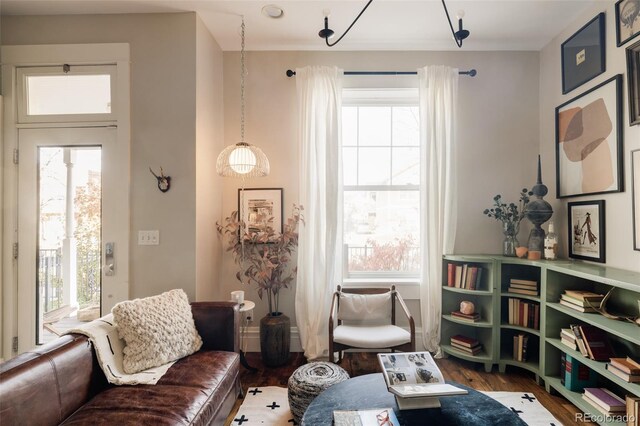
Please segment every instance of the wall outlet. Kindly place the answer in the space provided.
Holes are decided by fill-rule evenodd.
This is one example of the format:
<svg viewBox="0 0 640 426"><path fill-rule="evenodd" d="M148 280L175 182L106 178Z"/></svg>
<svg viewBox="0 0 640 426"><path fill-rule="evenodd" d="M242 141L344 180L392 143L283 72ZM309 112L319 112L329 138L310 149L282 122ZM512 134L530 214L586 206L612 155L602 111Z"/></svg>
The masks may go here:
<svg viewBox="0 0 640 426"><path fill-rule="evenodd" d="M142 230L138 232L138 245L159 245L159 230Z"/></svg>

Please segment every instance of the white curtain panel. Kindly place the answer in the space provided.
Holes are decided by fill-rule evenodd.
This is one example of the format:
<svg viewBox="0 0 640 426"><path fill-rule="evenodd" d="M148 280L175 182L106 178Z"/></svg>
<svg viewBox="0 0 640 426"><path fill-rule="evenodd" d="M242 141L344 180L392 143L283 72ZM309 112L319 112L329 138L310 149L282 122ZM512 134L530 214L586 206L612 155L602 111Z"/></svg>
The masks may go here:
<svg viewBox="0 0 640 426"><path fill-rule="evenodd" d="M419 76L421 163L420 192L421 224L421 275L420 298L423 342L426 350L434 352L440 357L440 347L442 264L442 255L452 253L455 240L456 214L455 155L456 122L458 82L458 69L442 66L427 66L417 71Z"/></svg>
<svg viewBox="0 0 640 426"><path fill-rule="evenodd" d="M299 115L299 200L304 209L305 224L300 228L295 308L297 323L304 355L310 360L328 356L328 322L331 299L333 292L342 279L342 186L341 133L340 126L343 71L335 67L311 66L296 69L296 81Z"/></svg>

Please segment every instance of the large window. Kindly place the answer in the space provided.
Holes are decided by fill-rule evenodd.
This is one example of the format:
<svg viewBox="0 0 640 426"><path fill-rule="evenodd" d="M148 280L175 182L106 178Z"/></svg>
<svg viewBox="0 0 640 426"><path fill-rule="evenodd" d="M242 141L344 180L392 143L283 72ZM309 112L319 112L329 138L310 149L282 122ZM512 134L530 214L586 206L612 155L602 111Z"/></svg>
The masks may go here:
<svg viewBox="0 0 640 426"><path fill-rule="evenodd" d="M406 277L417 276L419 272L420 233L419 190L420 169L419 140L419 123L417 90L357 90L344 90L342 120L344 187L344 231L345 277L350 278L383 276Z"/></svg>

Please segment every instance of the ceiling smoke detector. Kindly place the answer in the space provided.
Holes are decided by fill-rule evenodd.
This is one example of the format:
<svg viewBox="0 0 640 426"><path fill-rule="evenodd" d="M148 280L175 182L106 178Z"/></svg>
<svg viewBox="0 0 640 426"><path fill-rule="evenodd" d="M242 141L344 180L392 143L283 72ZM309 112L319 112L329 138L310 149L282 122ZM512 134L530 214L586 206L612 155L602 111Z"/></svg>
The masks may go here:
<svg viewBox="0 0 640 426"><path fill-rule="evenodd" d="M278 19L284 16L284 10L280 7L276 5L272 4L268 5L267 5L262 8L262 14L268 17L274 19Z"/></svg>

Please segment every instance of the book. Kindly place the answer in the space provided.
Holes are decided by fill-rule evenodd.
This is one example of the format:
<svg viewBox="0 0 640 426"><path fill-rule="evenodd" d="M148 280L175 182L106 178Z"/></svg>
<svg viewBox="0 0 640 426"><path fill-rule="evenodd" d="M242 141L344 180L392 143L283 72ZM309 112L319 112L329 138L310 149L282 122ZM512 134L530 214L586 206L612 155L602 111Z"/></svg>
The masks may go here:
<svg viewBox="0 0 640 426"><path fill-rule="evenodd" d="M463 264L462 266L462 270L461 283L460 287L464 289L466 288L467 277L468 271L468 264Z"/></svg>
<svg viewBox="0 0 640 426"><path fill-rule="evenodd" d="M573 357L565 353L565 388L574 392L581 392L586 387L594 387L597 383L597 374L588 367L579 362Z"/></svg>
<svg viewBox="0 0 640 426"><path fill-rule="evenodd" d="M391 424L395 426L400 424L396 415L392 408L378 408L380 409L357 410L337 410L333 411L334 426L377 426L381 424Z"/></svg>
<svg viewBox="0 0 640 426"><path fill-rule="evenodd" d="M583 325L579 327L590 358L597 361L609 361L615 354L606 332L594 326L588 325Z"/></svg>
<svg viewBox="0 0 640 426"><path fill-rule="evenodd" d="M622 412L626 410L626 404L624 400L609 390L605 388L592 388L586 387L584 390L585 395L589 398L607 411L612 412Z"/></svg>
<svg viewBox="0 0 640 426"><path fill-rule="evenodd" d="M634 374L636 375L629 374L617 368L611 364L607 364L606 369L613 374L617 376L627 382L632 383L640 383L640 374Z"/></svg>
<svg viewBox="0 0 640 426"><path fill-rule="evenodd" d="M538 296L538 291L534 289L535 290L531 290L518 288L509 287L507 292L519 294Z"/></svg>
<svg viewBox="0 0 640 426"><path fill-rule="evenodd" d="M638 426L639 422L640 410L640 396L630 395L626 395L625 402L626 400L626 408L627 426Z"/></svg>
<svg viewBox="0 0 640 426"><path fill-rule="evenodd" d="M571 329L569 328L562 328L561 331L560 336L561 340L562 338L566 339L575 343L576 339L575 335Z"/></svg>
<svg viewBox="0 0 640 426"><path fill-rule="evenodd" d="M466 284L465 288L473 290L474 288L475 290L475 284L478 272L478 267L474 266L470 266L468 269L467 275Z"/></svg>
<svg viewBox="0 0 640 426"><path fill-rule="evenodd" d="M560 300L564 300L574 305L591 308L598 307L600 304L600 300L586 299L582 299L584 300L573 298L571 297L566 294L562 294Z"/></svg>
<svg viewBox="0 0 640 426"><path fill-rule="evenodd" d="M577 311L585 313L593 313L598 312L593 308L585 307L578 305L576 305L563 299L562 298L559 302L561 305L566 306Z"/></svg>
<svg viewBox="0 0 640 426"><path fill-rule="evenodd" d="M458 320L472 322L476 322L480 320L480 314L478 313L470 314L464 314L459 311L452 311L450 315Z"/></svg>
<svg viewBox="0 0 640 426"><path fill-rule="evenodd" d="M561 339L561 343L570 348L573 350L578 350L577 345L575 341L571 341L562 337Z"/></svg>
<svg viewBox="0 0 640 426"><path fill-rule="evenodd" d="M459 288L461 287L462 271L462 265L456 265L455 278L454 287Z"/></svg>
<svg viewBox="0 0 640 426"><path fill-rule="evenodd" d="M591 407L601 413L605 416L610 416L614 414L620 415L623 413L619 412L613 412L609 411L602 407L595 401L586 394L582 393L582 399L586 401Z"/></svg>
<svg viewBox="0 0 640 426"><path fill-rule="evenodd" d="M448 263L447 266L447 286L449 287L453 287L455 283L455 273L456 265L452 263Z"/></svg>
<svg viewBox="0 0 640 426"><path fill-rule="evenodd" d="M474 348L469 348L462 346L459 345L453 342L451 342L451 346L455 349L467 353L471 355L476 355L480 353L482 349L481 345L473 347Z"/></svg>
<svg viewBox="0 0 640 426"><path fill-rule="evenodd" d="M471 289L475 290L479 289L481 286L481 284L483 269L482 267L478 267L478 269L475 283L473 288Z"/></svg>
<svg viewBox="0 0 640 426"><path fill-rule="evenodd" d="M566 356L564 352L561 352L560 363L560 380L562 385L565 386L566 365Z"/></svg>
<svg viewBox="0 0 640 426"><path fill-rule="evenodd" d="M512 278L510 281L511 284L521 284L530 286L535 287L537 287L537 281L527 280L520 279L516 279Z"/></svg>
<svg viewBox="0 0 640 426"><path fill-rule="evenodd" d="M639 375L640 373L640 364L629 357L624 358L610 358L611 365L628 374Z"/></svg>
<svg viewBox="0 0 640 426"><path fill-rule="evenodd" d="M461 335L456 335L451 337L451 342L466 347L470 348L481 345L480 344L478 340Z"/></svg>
<svg viewBox="0 0 640 426"><path fill-rule="evenodd" d="M565 294L572 298L573 298L581 300L588 299L592 300L595 299L603 299L604 295L588 291L576 290L565 290Z"/></svg>
<svg viewBox="0 0 640 426"><path fill-rule="evenodd" d="M429 352L411 352L409 353L381 353L377 355L387 387L388 391L394 394L398 407L402 410L406 409L427 408L439 406L438 398L453 395L468 394L466 390L457 387L446 383L442 374Z"/></svg>
<svg viewBox="0 0 640 426"><path fill-rule="evenodd" d="M584 342L581 331L580 330L579 325L570 325L570 327L574 333L575 337L576 337L576 341L578 348L583 356L588 357L588 354L589 355Z"/></svg>

